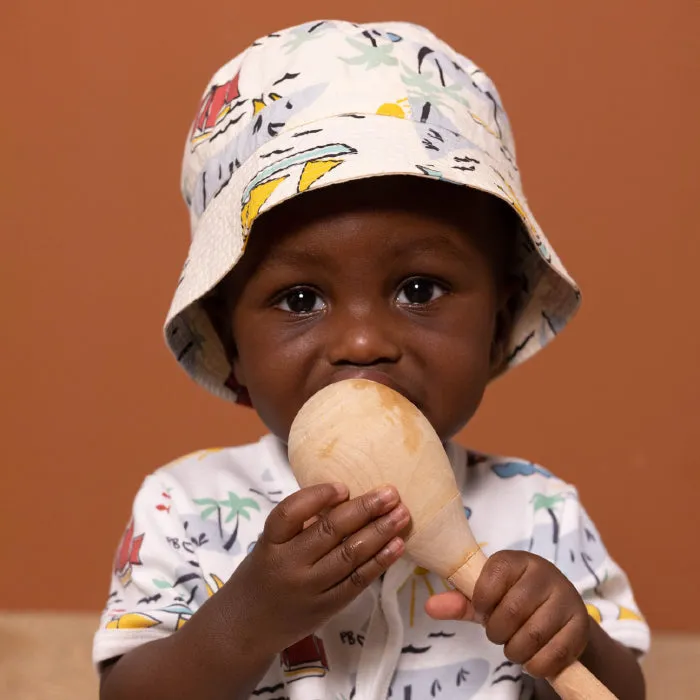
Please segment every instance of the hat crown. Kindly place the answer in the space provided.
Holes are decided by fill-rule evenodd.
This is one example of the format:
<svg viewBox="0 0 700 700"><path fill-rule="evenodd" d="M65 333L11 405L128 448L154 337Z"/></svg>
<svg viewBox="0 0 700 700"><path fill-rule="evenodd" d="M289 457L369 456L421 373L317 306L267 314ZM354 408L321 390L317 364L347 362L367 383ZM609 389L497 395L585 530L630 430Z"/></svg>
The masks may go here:
<svg viewBox="0 0 700 700"><path fill-rule="evenodd" d="M512 183L519 188L511 129L496 88L486 73L422 26L398 22L359 24L339 21L315 21L277 32L258 40L216 72L206 88L186 142L182 174L182 193L190 210L193 233L204 211L233 175L262 145L279 135L332 116L376 114L413 121L442 129L436 139L444 140L446 133L458 138L465 133L480 148L502 162Z"/></svg>

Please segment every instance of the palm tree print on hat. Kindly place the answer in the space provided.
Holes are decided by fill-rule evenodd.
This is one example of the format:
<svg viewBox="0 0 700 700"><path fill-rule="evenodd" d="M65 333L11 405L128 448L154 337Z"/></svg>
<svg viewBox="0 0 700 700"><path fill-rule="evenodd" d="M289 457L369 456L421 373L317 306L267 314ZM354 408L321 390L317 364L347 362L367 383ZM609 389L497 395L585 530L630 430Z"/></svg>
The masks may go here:
<svg viewBox="0 0 700 700"><path fill-rule="evenodd" d="M462 81L455 79L448 85L446 71L439 59L443 57L443 62L447 64L448 70L457 65L448 61L440 53L429 47L422 46L417 53L417 71L412 70L409 66L402 64L403 71L402 80L408 91L410 96L418 98L436 108L447 107L454 111L455 103L470 109L470 103L464 94L466 86ZM428 56L432 58L431 63L436 70L430 70L425 61Z"/></svg>
<svg viewBox="0 0 700 700"><path fill-rule="evenodd" d="M352 57L340 57L341 60L349 65L365 66L366 70L372 70L382 65L395 66L398 64L398 59L391 55L394 49L394 42L390 38L388 44L381 45L378 43L375 35L382 36L379 32L362 31L362 36L369 40L369 45L363 42L349 37L346 38L347 43L358 51L359 55Z"/></svg>
<svg viewBox="0 0 700 700"><path fill-rule="evenodd" d="M241 516L250 521L249 508L260 511L260 507L256 501L250 498L241 498L236 494L229 491L227 499L221 500L217 500L213 498L207 498L193 499L196 504L205 507L200 514L201 520L205 520L216 512L220 536L223 540L224 534L223 529L223 525L230 522L235 519L235 525L233 531L227 540L223 545L223 550L230 551L237 538L239 525ZM222 521L222 507L230 509L226 519Z"/></svg>
<svg viewBox="0 0 700 700"><path fill-rule="evenodd" d="M306 43L322 37L329 26L329 22L323 21L305 24L291 29L283 35L286 37L292 36L284 45L286 51L286 55L289 55L297 50Z"/></svg>

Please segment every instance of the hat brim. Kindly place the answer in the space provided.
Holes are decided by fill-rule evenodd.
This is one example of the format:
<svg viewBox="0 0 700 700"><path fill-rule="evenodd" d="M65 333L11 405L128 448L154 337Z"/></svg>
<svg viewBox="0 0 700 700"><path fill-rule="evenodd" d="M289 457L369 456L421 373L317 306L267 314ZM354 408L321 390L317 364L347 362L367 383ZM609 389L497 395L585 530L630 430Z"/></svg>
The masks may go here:
<svg viewBox="0 0 700 700"><path fill-rule="evenodd" d="M507 152L497 161L478 145L484 126L475 124L474 134L461 134L399 117L370 114L347 114L308 123L274 137L235 171L211 200L197 224L192 243L165 324L166 341L178 361L196 381L215 394L236 402L240 396L231 380L231 368L222 345L200 302L231 270L242 255L256 217L280 203L309 190L358 179L388 175L403 175L436 179L484 191L508 203L519 216L526 236L520 260L523 276L522 297L512 331L505 370L525 361L549 342L573 316L580 304L580 292L543 234L518 186L519 180Z"/></svg>

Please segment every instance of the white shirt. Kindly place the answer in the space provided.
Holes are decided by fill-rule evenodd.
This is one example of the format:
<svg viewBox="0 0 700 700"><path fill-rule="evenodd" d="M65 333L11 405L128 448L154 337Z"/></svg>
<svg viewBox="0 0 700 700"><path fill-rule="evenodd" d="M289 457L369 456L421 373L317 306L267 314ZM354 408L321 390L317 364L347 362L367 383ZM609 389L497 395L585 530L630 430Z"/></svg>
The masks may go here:
<svg viewBox="0 0 700 700"><path fill-rule="evenodd" d="M289 466L284 445L271 435L254 444L218 450L207 450L182 458L147 477L135 499L132 518L117 550L109 598L94 640L93 659L95 664L121 655L146 642L172 634L189 619L209 596L215 594L253 547L272 508L299 488ZM504 657L502 648L489 642L481 626L466 622L432 620L422 609L430 594L450 589L447 583L403 557L325 626L280 654L250 697L256 700L365 700L438 698L442 700L530 698L532 681ZM473 532L487 555L503 549L529 550L555 563L581 593L589 611L611 637L628 646L646 653L650 642L649 630L638 610L625 574L608 555L597 531L579 501L576 490L537 465L528 462L472 453L451 442L447 449Z"/></svg>

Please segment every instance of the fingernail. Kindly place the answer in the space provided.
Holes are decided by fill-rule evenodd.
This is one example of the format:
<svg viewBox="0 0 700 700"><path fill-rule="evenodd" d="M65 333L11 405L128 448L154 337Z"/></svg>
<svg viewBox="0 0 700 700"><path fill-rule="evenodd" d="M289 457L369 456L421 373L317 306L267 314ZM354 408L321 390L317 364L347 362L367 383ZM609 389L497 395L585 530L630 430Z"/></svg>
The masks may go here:
<svg viewBox="0 0 700 700"><path fill-rule="evenodd" d="M385 486L377 489L377 497L380 502L385 505L389 505L398 501L398 494L395 488L391 486Z"/></svg>
<svg viewBox="0 0 700 700"><path fill-rule="evenodd" d="M387 544L382 551L382 555L386 557L395 557L400 555L403 551L404 547L404 541L400 538L396 537Z"/></svg>
<svg viewBox="0 0 700 700"><path fill-rule="evenodd" d="M345 484L340 482L335 482L337 483L332 484L337 494L340 498L344 498L348 496L349 492L348 488Z"/></svg>
<svg viewBox="0 0 700 700"><path fill-rule="evenodd" d="M390 518L393 523L399 526L406 524L410 520L410 515L407 509L403 504L399 504L390 514Z"/></svg>

